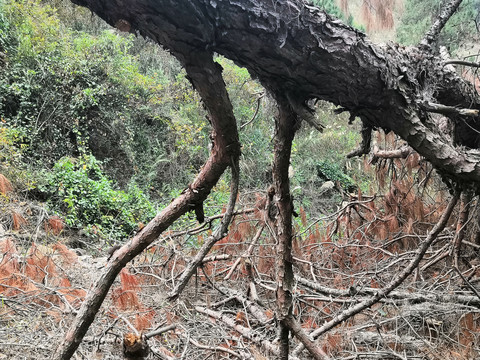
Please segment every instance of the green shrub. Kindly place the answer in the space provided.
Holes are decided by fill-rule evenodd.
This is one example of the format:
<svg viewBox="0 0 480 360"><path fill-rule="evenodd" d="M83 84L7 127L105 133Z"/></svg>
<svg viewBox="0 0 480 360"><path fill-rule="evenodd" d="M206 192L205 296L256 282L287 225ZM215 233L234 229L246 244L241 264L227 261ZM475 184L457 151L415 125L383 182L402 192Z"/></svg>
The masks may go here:
<svg viewBox="0 0 480 360"><path fill-rule="evenodd" d="M334 0L310 0L311 3L316 6L328 13L338 18L343 19L344 15L340 8L337 6Z"/></svg>
<svg viewBox="0 0 480 360"><path fill-rule="evenodd" d="M331 162L327 160L323 160L316 164L317 173L318 177L324 181L328 181L339 182L342 187L346 190L351 192L356 189L355 183L351 177L344 173L339 164Z"/></svg>
<svg viewBox="0 0 480 360"><path fill-rule="evenodd" d="M347 24L356 28L363 32L366 31L364 26L359 24L355 22L353 17L350 13L347 17L343 12L337 5L336 0L310 0L309 2L319 8L331 15L342 20Z"/></svg>
<svg viewBox="0 0 480 360"><path fill-rule="evenodd" d="M134 186L130 187L127 192L114 189L113 182L104 175L99 162L92 155L85 155L78 158L65 157L57 162L50 173L44 174L44 183L39 189L48 195L48 204L64 217L67 226L90 229L92 233L112 239L125 238L138 228L138 222L148 222L155 214L155 209L143 192Z"/></svg>
<svg viewBox="0 0 480 360"><path fill-rule="evenodd" d="M6 1L0 4L0 47L8 47L6 64L0 73L0 115L5 121L8 127L21 132L28 147L26 157L37 160L40 166L51 166L63 156L78 156L87 150L104 162L106 172L114 176L125 186L133 175L139 174L138 179L149 179L137 182L146 188L152 179L145 175L152 172L144 153L136 151L142 144L152 142L157 146L149 147L148 156L155 158L165 158L169 110L164 101L158 101L164 94L163 87L168 82L161 69L152 69L151 77L140 73L138 60L130 52L136 41L132 35L120 35L111 30L89 33L71 30L61 22L56 9L38 0ZM173 99L166 98L172 104Z"/></svg>

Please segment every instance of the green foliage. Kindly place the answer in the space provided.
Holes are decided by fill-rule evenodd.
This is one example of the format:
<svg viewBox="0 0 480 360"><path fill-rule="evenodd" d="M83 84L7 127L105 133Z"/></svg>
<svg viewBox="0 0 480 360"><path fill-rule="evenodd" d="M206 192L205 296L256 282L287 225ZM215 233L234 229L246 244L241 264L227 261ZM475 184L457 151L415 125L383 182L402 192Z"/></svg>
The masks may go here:
<svg viewBox="0 0 480 360"><path fill-rule="evenodd" d="M352 178L345 174L338 163L331 162L327 160L321 160L316 166L318 175L322 180L327 181L339 182L342 187L343 188L349 191L354 191L356 187L354 182Z"/></svg>
<svg viewBox="0 0 480 360"><path fill-rule="evenodd" d="M291 161L292 169L291 186L295 201L295 206L304 208L309 216L317 216L321 213L330 210L334 210L341 199L339 195L334 192L329 192L324 195L320 194L319 189L326 180L339 181L341 185L346 191L354 190L358 187L366 194L374 178L374 174L364 170L363 159L355 158L347 159L346 155L357 147L360 141L359 124L349 125L347 116L333 114L331 105L319 101L317 108L317 121L325 126L324 132L320 133L304 123L297 134L293 144ZM326 172L321 177L320 170Z"/></svg>
<svg viewBox="0 0 480 360"><path fill-rule="evenodd" d="M7 53L9 49L12 44L13 39L10 33L10 25L7 16L1 11L0 12L0 51ZM3 5L2 1L0 1L0 10L1 10Z"/></svg>
<svg viewBox="0 0 480 360"><path fill-rule="evenodd" d="M60 213L65 220L67 225L75 227L90 229L92 233L114 239L119 239L127 237L137 228L139 222L148 222L155 214L155 209L143 192L134 186L130 187L127 192L115 189L112 181L104 175L99 162L92 156L85 155L78 158L65 157L59 160L54 166L52 171L44 175L44 184L40 186L41 190L48 194L48 202L53 209Z"/></svg>
<svg viewBox="0 0 480 360"><path fill-rule="evenodd" d="M4 175L11 181L15 188L19 189L32 190L35 186L35 179L33 175L25 166L23 160L23 155L26 149L26 145L22 143L22 134L15 129L11 129L4 126L5 124L4 120L0 118L0 120L3 126L0 127L0 172Z"/></svg>
<svg viewBox="0 0 480 360"><path fill-rule="evenodd" d="M150 42L112 30L84 9L73 10L72 4L57 0L0 0L0 51L8 56L0 72L0 118L10 135L10 149L19 151L22 161L29 162L27 167L33 171L43 168L54 169L44 173L39 189L51 207L63 215L70 226L89 228L93 234L118 238L125 237L136 228L139 221L148 221L155 212L145 193L157 201L167 203L182 191L198 172L208 155L210 126L200 100L178 63L165 51ZM238 123L242 145L241 170L241 186L245 189L264 189L271 178L273 120L276 110L259 83L250 78L248 71L221 57L215 59L223 68L223 74ZM332 125L334 117L323 106L317 109L322 122L328 125L323 135L306 127L295 140L292 164L296 171L291 185L303 193L295 198L305 204L313 201L319 180L316 167L324 161L339 167L332 170L338 181L349 182L340 175L357 179L358 171L347 171L344 155L357 143L356 132L345 125ZM229 199L229 178L227 174L218 184L205 204L206 216L214 215ZM334 2L317 0L316 4L337 16L343 16ZM178 226L185 226L194 221L194 214L189 214Z"/></svg>
<svg viewBox="0 0 480 360"><path fill-rule="evenodd" d="M356 28L363 32L367 31L364 26L356 23L352 15L350 13L347 17L340 8L336 4L335 0L310 0L309 2L319 8L331 15L342 20L347 24Z"/></svg>
<svg viewBox="0 0 480 360"><path fill-rule="evenodd" d="M21 139L21 135L18 131L14 129L10 129L6 127L0 127L0 162L3 168L17 166L21 163L21 156L22 148L19 149L16 145ZM0 121L4 122L2 118Z"/></svg>
<svg viewBox="0 0 480 360"><path fill-rule="evenodd" d="M133 174L146 170L136 165L144 160L144 155L135 150L141 146L140 142L165 139L168 126L163 108L157 101L167 80L163 74L154 77L139 73L139 63L130 53L135 41L132 36L121 36L108 29L95 35L68 29L60 21L55 9L38 1L5 1L0 9L3 18L8 20L8 35L12 38L7 65L0 74L0 115L5 119L7 126L21 131L28 145L28 157L43 163L52 164L63 156L77 156L87 149L106 163L107 170L118 177L123 184L127 183ZM161 157L166 153L165 147L156 146L154 156Z"/></svg>
<svg viewBox="0 0 480 360"><path fill-rule="evenodd" d="M433 19L437 16L447 1L429 0L406 0L404 12L397 30L397 38L399 42L408 45L418 44L430 27ZM458 48L461 44L473 39L477 31L475 21L480 9L480 0L464 0L458 10L447 23L440 35L439 43L447 47L452 51Z"/></svg>

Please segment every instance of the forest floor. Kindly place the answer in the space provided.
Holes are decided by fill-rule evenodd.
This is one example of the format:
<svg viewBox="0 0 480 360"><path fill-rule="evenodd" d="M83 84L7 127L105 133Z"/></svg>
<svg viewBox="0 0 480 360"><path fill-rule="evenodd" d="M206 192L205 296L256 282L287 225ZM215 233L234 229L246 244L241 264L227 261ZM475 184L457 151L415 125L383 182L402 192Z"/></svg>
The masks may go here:
<svg viewBox="0 0 480 360"><path fill-rule="evenodd" d="M147 336L151 359L270 359L276 344L274 242L261 218L262 211L249 209L237 216L227 237L217 244L176 301L169 298L184 268L211 230L201 226L186 232L168 232L121 272L73 359L124 359L123 343L128 336ZM65 229L60 219L51 215L38 203L4 199L0 236L0 359L48 359L72 323L86 293L107 264L107 244L99 241L94 245L79 232ZM347 320L320 337L318 341L323 350L333 359L479 359L480 297L467 287L447 263L438 266L430 263L445 252L447 242L440 239L428 254L415 276L367 310ZM359 239L348 242L330 237L335 229L323 230L311 223L293 246L296 276L293 311L305 331L312 334L343 311L371 296L394 277L399 270L413 257L415 241L421 241L422 235L389 249ZM474 287L480 279L478 266L472 258L465 260L470 262L463 274ZM310 359L308 355L292 337L291 344L297 359ZM453 238L453 223L443 232L442 239Z"/></svg>

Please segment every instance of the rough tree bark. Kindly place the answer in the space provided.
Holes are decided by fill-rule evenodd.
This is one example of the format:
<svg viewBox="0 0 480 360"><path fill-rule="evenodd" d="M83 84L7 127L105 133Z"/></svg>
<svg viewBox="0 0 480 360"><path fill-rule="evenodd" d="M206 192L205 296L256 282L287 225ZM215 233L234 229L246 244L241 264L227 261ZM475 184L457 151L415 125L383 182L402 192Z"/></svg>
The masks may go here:
<svg viewBox="0 0 480 360"><path fill-rule="evenodd" d="M277 309L276 316L279 323L278 335L279 343L279 350L278 359L288 360L290 354L289 333L297 337L315 359L325 360L329 358L325 353L303 330L293 317L293 303L292 299L294 279L292 248L293 233L292 229L293 201L290 191L290 183L288 175L292 146L296 130L299 128L301 120L292 108L287 97L277 93L274 96L278 106L278 113L275 120L276 125L273 168L273 187L275 191L274 201L269 206L275 206L277 211L269 212L276 214L275 218L269 220L274 231L273 236L276 242L276 305Z"/></svg>
<svg viewBox="0 0 480 360"><path fill-rule="evenodd" d="M406 48L394 44L378 45L371 43L365 35L300 0L165 0L160 2L152 0L71 0L77 4L86 6L112 25L128 23L131 30L153 39L167 48L181 60L193 50L219 53L235 61L238 65L246 67L266 88L286 95L293 109L302 116L309 113L304 103L309 99L315 98L332 102L362 120L366 126L393 131L407 141L411 147L427 159L446 177L466 182L478 182L480 178L480 153L476 148L480 143L478 133L471 131L468 125L478 129L478 116L444 113L455 125L454 133L444 134L430 114L435 111L428 104L437 104L449 108L480 109L480 100L471 84L463 80L447 68L440 58L423 46ZM454 10L460 1L454 0L442 14L442 20L426 37L434 39L445 20Z"/></svg>
<svg viewBox="0 0 480 360"><path fill-rule="evenodd" d="M288 173L292 144L299 120L297 116L289 104L287 98L277 94L276 99L278 106L278 113L276 117L275 145L273 167L273 186L275 190L274 202L269 206L275 206L279 211L270 212L276 214L275 219L269 219L272 223L274 230L274 236L276 244L276 281L277 285L276 294L277 310L276 315L279 322L278 336L279 340L279 359L287 360L289 355L289 335L290 329L284 320L292 316L292 296L294 277L293 273L292 244L292 220L293 204L290 192Z"/></svg>
<svg viewBox="0 0 480 360"><path fill-rule="evenodd" d="M182 63L210 113L213 130L214 147L210 158L195 181L139 234L115 253L105 270L88 295L74 323L54 356L57 360L70 358L93 320L115 277L124 265L144 249L179 216L193 208L197 210L228 165L236 164L239 152L238 136L234 117L221 75L221 69L212 61L213 53L222 54L248 69L277 99L280 111L277 121L278 140L276 144L275 177L276 203L278 210L276 224L279 246L277 288L277 314L280 325L279 358L288 358L288 334L291 330L314 355L318 349L296 324L291 311L291 284L293 277L291 258L291 219L292 207L287 178L290 146L299 118L309 119L312 113L305 103L311 99L325 100L340 106L339 111L346 111L363 122L365 139L362 150L354 155L369 151L369 129L380 128L393 131L407 141L410 146L432 163L445 178L472 185L476 190L480 180L480 136L469 128L480 129L478 121L479 98L471 85L452 72L433 51L432 45L446 18L453 13L461 0L453 0L440 21L427 35L422 46L407 48L396 45L375 45L362 33L332 18L323 12L298 0L71 0L77 4L88 7L113 26L149 37L170 50ZM340 315L346 317L367 307L399 285L395 281L371 298ZM440 113L454 124L451 131L441 131L432 113ZM396 280L403 280L418 263L412 263ZM429 236L433 239L444 224L440 223ZM419 259L428 246L430 239L419 250ZM321 329L325 331L339 323L334 321ZM323 358L320 350L316 358ZM448 210L453 210L454 200Z"/></svg>

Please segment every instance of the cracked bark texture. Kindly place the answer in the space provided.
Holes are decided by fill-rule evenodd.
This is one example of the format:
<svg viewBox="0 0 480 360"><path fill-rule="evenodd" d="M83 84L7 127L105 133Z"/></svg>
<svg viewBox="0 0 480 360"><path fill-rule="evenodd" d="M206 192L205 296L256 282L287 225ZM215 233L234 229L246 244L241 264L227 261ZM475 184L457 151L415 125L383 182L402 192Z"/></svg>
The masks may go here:
<svg viewBox="0 0 480 360"><path fill-rule="evenodd" d="M455 135L441 133L438 125L420 104L427 102L472 109L480 109L480 103L472 85L458 77L455 73L444 68L442 61L433 54L418 47L405 48L394 44L378 45L371 43L365 35L300 0L86 0L71 0L75 3L88 7L113 26L120 22L129 22L131 30L153 39L167 48L182 62L193 51L219 53L248 69L269 91L286 94L298 104L291 104L295 110L308 99L317 98L331 102L360 117L366 126L393 131L404 139L420 154L430 161L443 176L465 182L480 182L480 153L476 148L480 144L478 134L470 130L468 125L478 128L478 118L450 117L455 125Z"/></svg>
<svg viewBox="0 0 480 360"><path fill-rule="evenodd" d="M289 324L286 320L292 317L292 298L294 277L293 270L292 247L292 220L293 206L288 175L288 169L290 162L292 144L299 121L298 117L290 106L288 100L280 94L274 94L278 107L278 113L276 117L276 126L273 167L273 185L275 189L274 205L278 210L272 225L275 230L276 249L276 314L279 325L278 335L279 341L279 354L278 358L287 360L289 356L289 337L290 329Z"/></svg>

